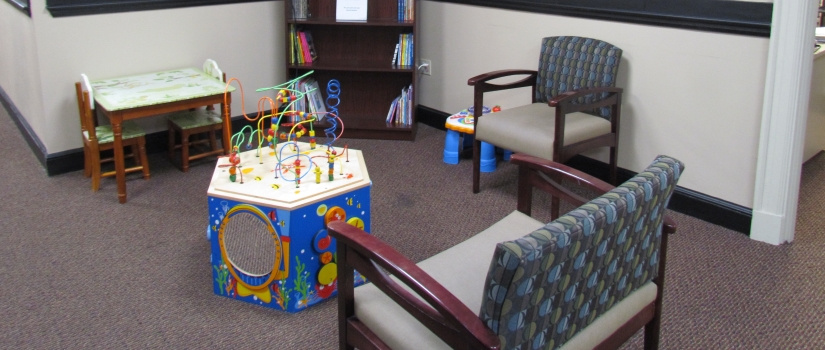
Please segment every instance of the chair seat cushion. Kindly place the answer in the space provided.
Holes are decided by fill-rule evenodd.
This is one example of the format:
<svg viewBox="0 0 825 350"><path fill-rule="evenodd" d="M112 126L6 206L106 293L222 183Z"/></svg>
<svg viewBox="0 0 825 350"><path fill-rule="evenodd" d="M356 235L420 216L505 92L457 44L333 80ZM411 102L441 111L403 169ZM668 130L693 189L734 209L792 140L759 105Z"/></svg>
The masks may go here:
<svg viewBox="0 0 825 350"><path fill-rule="evenodd" d="M523 153L549 160L553 160L553 137L555 130L555 108L549 106L545 103L534 103L532 104L504 110L481 117L475 127L475 137L480 140L514 152ZM602 135L611 133L611 123L604 118L580 112L566 115L564 145L568 145Z"/></svg>
<svg viewBox="0 0 825 350"><path fill-rule="evenodd" d="M480 310L485 281L492 255L497 243L518 238L544 226L545 224L517 211L516 210L487 229L469 239L417 264L473 311ZM448 349L448 346L372 284L365 284L355 289L355 315L393 349Z"/></svg>
<svg viewBox="0 0 825 350"><path fill-rule="evenodd" d="M222 121L221 115L215 110L197 109L199 110L173 113L167 117L169 121L181 129L191 129L211 125L220 124Z"/></svg>
<svg viewBox="0 0 825 350"><path fill-rule="evenodd" d="M138 125L131 121L126 121L122 123L122 140L145 136L144 130ZM103 125L95 127L95 133L99 144L110 143L114 141L114 137L111 125ZM83 133L85 138L88 139L89 135L85 130Z"/></svg>

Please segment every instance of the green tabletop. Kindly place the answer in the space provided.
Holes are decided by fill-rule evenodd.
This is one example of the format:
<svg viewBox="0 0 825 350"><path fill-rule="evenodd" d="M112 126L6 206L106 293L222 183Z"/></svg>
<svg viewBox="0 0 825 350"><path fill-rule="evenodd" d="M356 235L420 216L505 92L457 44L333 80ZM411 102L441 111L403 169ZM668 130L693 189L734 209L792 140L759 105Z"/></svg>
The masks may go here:
<svg viewBox="0 0 825 350"><path fill-rule="evenodd" d="M195 68L187 68L95 81L91 82L95 100L108 111L114 111L141 107L184 100L213 95L227 91L234 91L235 87L229 86L226 91L226 84L214 78Z"/></svg>

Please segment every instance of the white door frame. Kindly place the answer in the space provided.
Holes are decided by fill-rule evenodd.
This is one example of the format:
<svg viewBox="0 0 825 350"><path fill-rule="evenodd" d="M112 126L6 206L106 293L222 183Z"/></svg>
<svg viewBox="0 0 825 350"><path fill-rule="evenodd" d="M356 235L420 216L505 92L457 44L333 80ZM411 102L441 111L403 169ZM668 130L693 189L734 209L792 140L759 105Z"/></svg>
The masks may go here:
<svg viewBox="0 0 825 350"><path fill-rule="evenodd" d="M767 64L761 128L756 171L753 212L750 235L752 239L776 245L792 241L794 237L802 162L802 157L810 93L810 84L812 75L814 26L818 5L818 0L797 1L775 0L773 7L773 15Z"/></svg>

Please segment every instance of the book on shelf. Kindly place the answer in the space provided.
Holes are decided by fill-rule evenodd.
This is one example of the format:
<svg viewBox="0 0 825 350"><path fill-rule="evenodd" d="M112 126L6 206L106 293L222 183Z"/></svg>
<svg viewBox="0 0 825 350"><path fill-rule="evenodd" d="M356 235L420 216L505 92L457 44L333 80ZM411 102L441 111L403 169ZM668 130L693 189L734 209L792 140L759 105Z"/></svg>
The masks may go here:
<svg viewBox="0 0 825 350"><path fill-rule="evenodd" d="M401 94L392 101L386 119L386 123L404 126L409 126L412 124L413 102L413 88L412 85L402 88Z"/></svg>
<svg viewBox="0 0 825 350"><path fill-rule="evenodd" d="M308 31L300 28L293 25L294 26L290 26L290 44L292 48L290 51L290 62L293 64L302 64L311 63L319 58L318 57L317 52L315 48L311 33Z"/></svg>
<svg viewBox="0 0 825 350"><path fill-rule="evenodd" d="M413 65L413 53L414 51L413 34L409 33L403 33L399 35L399 41L396 47L396 51L394 55L393 62L393 67L408 67Z"/></svg>
<svg viewBox="0 0 825 350"><path fill-rule="evenodd" d="M311 33L308 31L304 31L305 39L307 45L309 56L311 59L311 61L316 61L318 57L316 51L312 37Z"/></svg>
<svg viewBox="0 0 825 350"><path fill-rule="evenodd" d="M319 121L325 117L327 110L324 102L324 98L317 82L313 77L306 77L298 80L295 84L295 90L302 94L301 97L290 104L290 111L310 113L315 114Z"/></svg>
<svg viewBox="0 0 825 350"><path fill-rule="evenodd" d="M394 122L397 110L397 107L400 96L394 99L391 104L386 118L386 123L390 124Z"/></svg>
<svg viewBox="0 0 825 350"><path fill-rule="evenodd" d="M305 19L309 17L308 8L308 0L291 0L293 16L294 19Z"/></svg>
<svg viewBox="0 0 825 350"><path fill-rule="evenodd" d="M309 51L309 47L308 42L306 36L306 32L302 31L298 31L301 46L303 61L302 63L312 63L312 58Z"/></svg>
<svg viewBox="0 0 825 350"><path fill-rule="evenodd" d="M414 21L414 0L398 0L398 21Z"/></svg>
<svg viewBox="0 0 825 350"><path fill-rule="evenodd" d="M320 89L318 83L315 79L311 78L307 78L306 87L305 86L307 104L309 107L311 112L316 114L318 120L322 120L326 116L327 110L324 102L324 98Z"/></svg>
<svg viewBox="0 0 825 350"><path fill-rule="evenodd" d="M290 28L291 53L292 58L291 63L296 64L300 64L305 63L303 52L302 44L300 38L299 29L296 25L291 25Z"/></svg>
<svg viewBox="0 0 825 350"><path fill-rule="evenodd" d="M392 60L392 66L395 67L397 66L398 55L400 47L400 43L397 43L395 47L395 48Z"/></svg>
<svg viewBox="0 0 825 350"><path fill-rule="evenodd" d="M289 29L290 31L289 39L290 41L289 45L290 57L290 64L295 64L297 63L296 59L295 50L295 39L294 41L295 33L295 26L291 24Z"/></svg>

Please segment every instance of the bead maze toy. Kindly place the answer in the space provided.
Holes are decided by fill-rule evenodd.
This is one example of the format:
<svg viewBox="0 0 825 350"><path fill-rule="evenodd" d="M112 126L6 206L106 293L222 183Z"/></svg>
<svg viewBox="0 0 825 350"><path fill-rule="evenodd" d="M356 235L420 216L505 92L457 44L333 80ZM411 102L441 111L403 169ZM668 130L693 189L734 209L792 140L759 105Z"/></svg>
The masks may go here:
<svg viewBox="0 0 825 350"><path fill-rule="evenodd" d="M337 111L339 84L333 80L327 86L326 112L304 112L294 108L309 92L296 87L297 82L310 73L276 86L258 89L259 93L276 91L275 97L262 97L258 103L258 114L253 118L244 117L254 124L245 126L231 137L232 152L218 159L208 191L209 221L207 236L210 241L214 294L293 313L336 295L337 269L335 243L326 230L326 225L333 220L341 220L370 231L370 197L371 183L361 151L333 145L343 133L344 125ZM324 123L323 140L316 139L315 123ZM271 113L267 114L260 109L268 103ZM363 283L363 278L356 273L356 283ZM227 84L234 82L241 83L233 78Z"/></svg>

